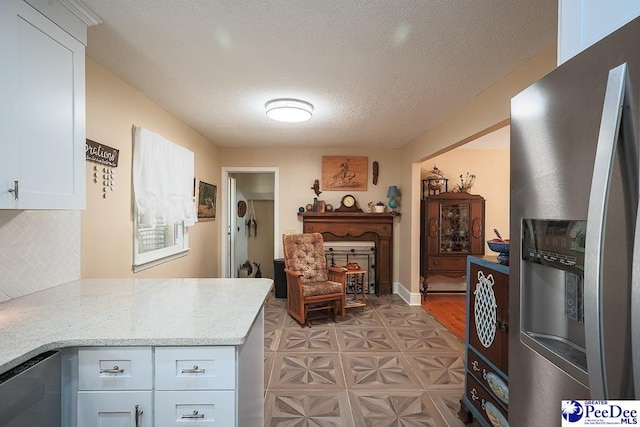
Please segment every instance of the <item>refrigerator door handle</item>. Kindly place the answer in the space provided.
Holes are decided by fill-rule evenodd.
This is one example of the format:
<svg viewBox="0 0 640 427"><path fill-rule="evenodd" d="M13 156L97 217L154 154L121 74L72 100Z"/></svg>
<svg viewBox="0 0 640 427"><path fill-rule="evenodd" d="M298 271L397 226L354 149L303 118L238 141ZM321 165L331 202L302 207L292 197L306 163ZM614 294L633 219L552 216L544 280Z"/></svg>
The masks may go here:
<svg viewBox="0 0 640 427"><path fill-rule="evenodd" d="M633 399L640 399L640 298L640 215L636 216L634 239L634 246L632 264L631 289L631 311L630 315L631 319L631 346L632 350L631 354L633 374L634 395ZM640 212L640 203L638 207L638 212Z"/></svg>
<svg viewBox="0 0 640 427"><path fill-rule="evenodd" d="M627 64L625 63L609 71L597 146L588 210L586 237L584 283L584 312L589 314L584 316L586 352L590 393L592 399L609 399L604 346L603 318L603 266L605 227L612 172L618 140L620 135L623 107L625 103L625 91L628 99L630 88L628 82ZM621 168L628 184L625 188L625 206L629 201L627 216L630 224L635 224L638 205L638 160L633 124L628 122L623 125L621 143L629 146L620 147L623 153L627 154L632 158L626 159L621 155Z"/></svg>

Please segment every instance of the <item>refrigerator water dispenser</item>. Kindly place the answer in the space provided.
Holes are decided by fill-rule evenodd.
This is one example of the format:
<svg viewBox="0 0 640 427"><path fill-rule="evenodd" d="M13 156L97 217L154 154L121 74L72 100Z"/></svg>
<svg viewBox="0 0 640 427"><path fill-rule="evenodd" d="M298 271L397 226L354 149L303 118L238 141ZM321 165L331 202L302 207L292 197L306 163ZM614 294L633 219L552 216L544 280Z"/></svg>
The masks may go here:
<svg viewBox="0 0 640 427"><path fill-rule="evenodd" d="M523 225L521 272L521 341L580 381L586 383L587 379L583 301L584 251L585 243L586 221L525 219Z"/></svg>

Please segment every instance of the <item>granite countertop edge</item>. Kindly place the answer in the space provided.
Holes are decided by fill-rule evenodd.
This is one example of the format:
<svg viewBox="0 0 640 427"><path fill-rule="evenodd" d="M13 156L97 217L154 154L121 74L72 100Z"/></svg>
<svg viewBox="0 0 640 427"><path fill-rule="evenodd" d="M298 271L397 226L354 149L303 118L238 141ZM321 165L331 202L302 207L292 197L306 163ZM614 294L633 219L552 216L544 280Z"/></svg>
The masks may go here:
<svg viewBox="0 0 640 427"><path fill-rule="evenodd" d="M83 279L67 283L0 303L0 374L46 351L71 347L102 346L234 346L243 344L273 285L272 279L197 279L172 278L168 279Z"/></svg>

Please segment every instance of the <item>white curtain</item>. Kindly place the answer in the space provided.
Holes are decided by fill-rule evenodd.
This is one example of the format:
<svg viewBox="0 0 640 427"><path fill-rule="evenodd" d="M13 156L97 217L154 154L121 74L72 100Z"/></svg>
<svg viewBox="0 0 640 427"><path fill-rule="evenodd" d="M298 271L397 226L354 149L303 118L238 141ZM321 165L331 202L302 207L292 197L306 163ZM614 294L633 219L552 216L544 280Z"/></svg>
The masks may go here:
<svg viewBox="0 0 640 427"><path fill-rule="evenodd" d="M141 127L134 126L133 171L133 185L135 202L137 207L139 225L156 226L159 222L168 225L184 221L185 226L191 226L197 221L195 203L193 198L194 182L194 153L181 146L175 144L161 136Z"/></svg>

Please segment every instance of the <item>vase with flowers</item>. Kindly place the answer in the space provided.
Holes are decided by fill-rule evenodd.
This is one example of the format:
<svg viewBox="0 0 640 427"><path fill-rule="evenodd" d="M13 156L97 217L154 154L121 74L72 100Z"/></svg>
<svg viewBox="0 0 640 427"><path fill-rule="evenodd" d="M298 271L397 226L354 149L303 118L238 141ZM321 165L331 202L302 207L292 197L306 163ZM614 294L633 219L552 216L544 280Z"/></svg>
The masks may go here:
<svg viewBox="0 0 640 427"><path fill-rule="evenodd" d="M461 173L460 178L460 183L456 185L456 190L460 192L469 192L472 187L474 183L476 178L475 174L470 174L468 171L464 177Z"/></svg>

